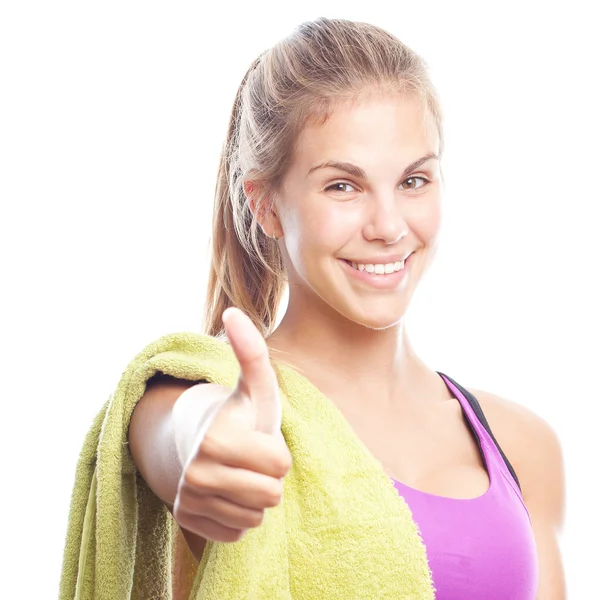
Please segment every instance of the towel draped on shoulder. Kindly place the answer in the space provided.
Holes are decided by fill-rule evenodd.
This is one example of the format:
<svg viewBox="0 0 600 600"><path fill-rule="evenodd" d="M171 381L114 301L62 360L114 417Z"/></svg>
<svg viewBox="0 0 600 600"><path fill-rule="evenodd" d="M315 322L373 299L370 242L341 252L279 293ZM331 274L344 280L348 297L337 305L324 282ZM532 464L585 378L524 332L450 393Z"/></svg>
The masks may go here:
<svg viewBox="0 0 600 600"><path fill-rule="evenodd" d="M75 475L60 584L60 600L109 600L134 599L205 600L376 599L433 600L434 591L423 542L408 508L379 464L366 449L337 408L304 377L285 364L277 367L283 410L282 431L294 462L285 480L283 499L279 506L268 510L261 526L248 532L238 543L209 542L199 565L193 558L172 515L142 480L129 452L127 432L133 409L144 393L147 381L158 372L189 381L205 380L234 388L240 368L227 343L205 335L185 332L166 335L147 346L129 363L114 391L93 422L83 444Z"/></svg>

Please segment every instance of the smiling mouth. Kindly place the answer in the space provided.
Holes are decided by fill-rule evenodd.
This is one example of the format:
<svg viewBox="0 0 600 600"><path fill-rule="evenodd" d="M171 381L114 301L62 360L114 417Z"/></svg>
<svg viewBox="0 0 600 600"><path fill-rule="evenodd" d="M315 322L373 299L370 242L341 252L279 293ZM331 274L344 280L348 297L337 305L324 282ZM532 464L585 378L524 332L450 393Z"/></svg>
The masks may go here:
<svg viewBox="0 0 600 600"><path fill-rule="evenodd" d="M343 259L349 266L358 271L363 271L369 274L377 276L383 276L392 274L404 270L406 258L405 260L386 263L358 263Z"/></svg>

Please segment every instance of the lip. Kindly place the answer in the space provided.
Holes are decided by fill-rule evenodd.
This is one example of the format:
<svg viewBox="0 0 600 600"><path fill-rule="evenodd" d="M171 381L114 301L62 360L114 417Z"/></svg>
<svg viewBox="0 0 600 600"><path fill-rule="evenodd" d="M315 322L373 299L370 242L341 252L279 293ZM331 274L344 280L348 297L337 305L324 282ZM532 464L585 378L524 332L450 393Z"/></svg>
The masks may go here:
<svg viewBox="0 0 600 600"><path fill-rule="evenodd" d="M389 263L400 262L406 259L415 252L413 251L407 253L394 255L386 255L374 256L367 259L346 258L341 260L345 260L351 263L353 262L359 264L385 264Z"/></svg>
<svg viewBox="0 0 600 600"><path fill-rule="evenodd" d="M405 278L412 264L414 253L413 251L405 260L404 268L399 271L390 274L382 275L377 275L371 274L366 271L360 271L352 267L346 259L338 259L346 271L356 279L376 289L389 290L398 287ZM394 262L403 260L401 255L393 261L394 257L387 257L387 262ZM372 263L362 263L365 264L374 264Z"/></svg>

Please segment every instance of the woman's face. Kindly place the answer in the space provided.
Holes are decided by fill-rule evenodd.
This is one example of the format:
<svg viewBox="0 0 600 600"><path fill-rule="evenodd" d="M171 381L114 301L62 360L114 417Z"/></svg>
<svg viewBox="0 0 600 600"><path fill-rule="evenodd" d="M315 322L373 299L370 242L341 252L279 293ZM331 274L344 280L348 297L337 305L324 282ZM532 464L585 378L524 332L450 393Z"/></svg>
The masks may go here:
<svg viewBox="0 0 600 600"><path fill-rule="evenodd" d="M302 302L323 302L348 319L373 329L383 329L398 323L404 314L412 294L433 256L440 226L442 181L438 159L439 139L435 123L419 98L386 95L369 97L359 103L339 105L324 125L310 125L301 134L290 168L275 199L275 206L283 239L280 243L284 256L291 295L298 294Z"/></svg>

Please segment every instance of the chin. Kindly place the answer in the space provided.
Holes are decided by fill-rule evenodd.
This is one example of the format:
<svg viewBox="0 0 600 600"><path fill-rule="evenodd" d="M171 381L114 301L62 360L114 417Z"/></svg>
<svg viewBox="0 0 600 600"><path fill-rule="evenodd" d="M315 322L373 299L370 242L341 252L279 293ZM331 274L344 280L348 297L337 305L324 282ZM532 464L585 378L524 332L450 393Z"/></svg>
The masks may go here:
<svg viewBox="0 0 600 600"><path fill-rule="evenodd" d="M398 325L403 319L400 318L392 320L385 320L381 319L377 320L368 320L354 321L358 324L366 328L376 331L383 331L391 328Z"/></svg>
<svg viewBox="0 0 600 600"><path fill-rule="evenodd" d="M395 323L391 323L384 325L380 324L358 323L362 325L363 325L365 329L368 329L374 331L384 331L389 329L399 324L397 323L399 322L393 322Z"/></svg>
<svg viewBox="0 0 600 600"><path fill-rule="evenodd" d="M379 331L385 330L396 326L402 321L405 312L402 307L394 306L396 307L385 309L383 308L378 311L368 310L370 311L350 310L341 313L349 320L368 329Z"/></svg>
<svg viewBox="0 0 600 600"><path fill-rule="evenodd" d="M336 314L351 323L376 331L386 330L399 325L402 321L407 310L412 293L411 287L385 294L359 294L342 279L334 285L310 287L325 308L325 314L329 313L334 320ZM327 277L323 276L320 281L328 281Z"/></svg>

